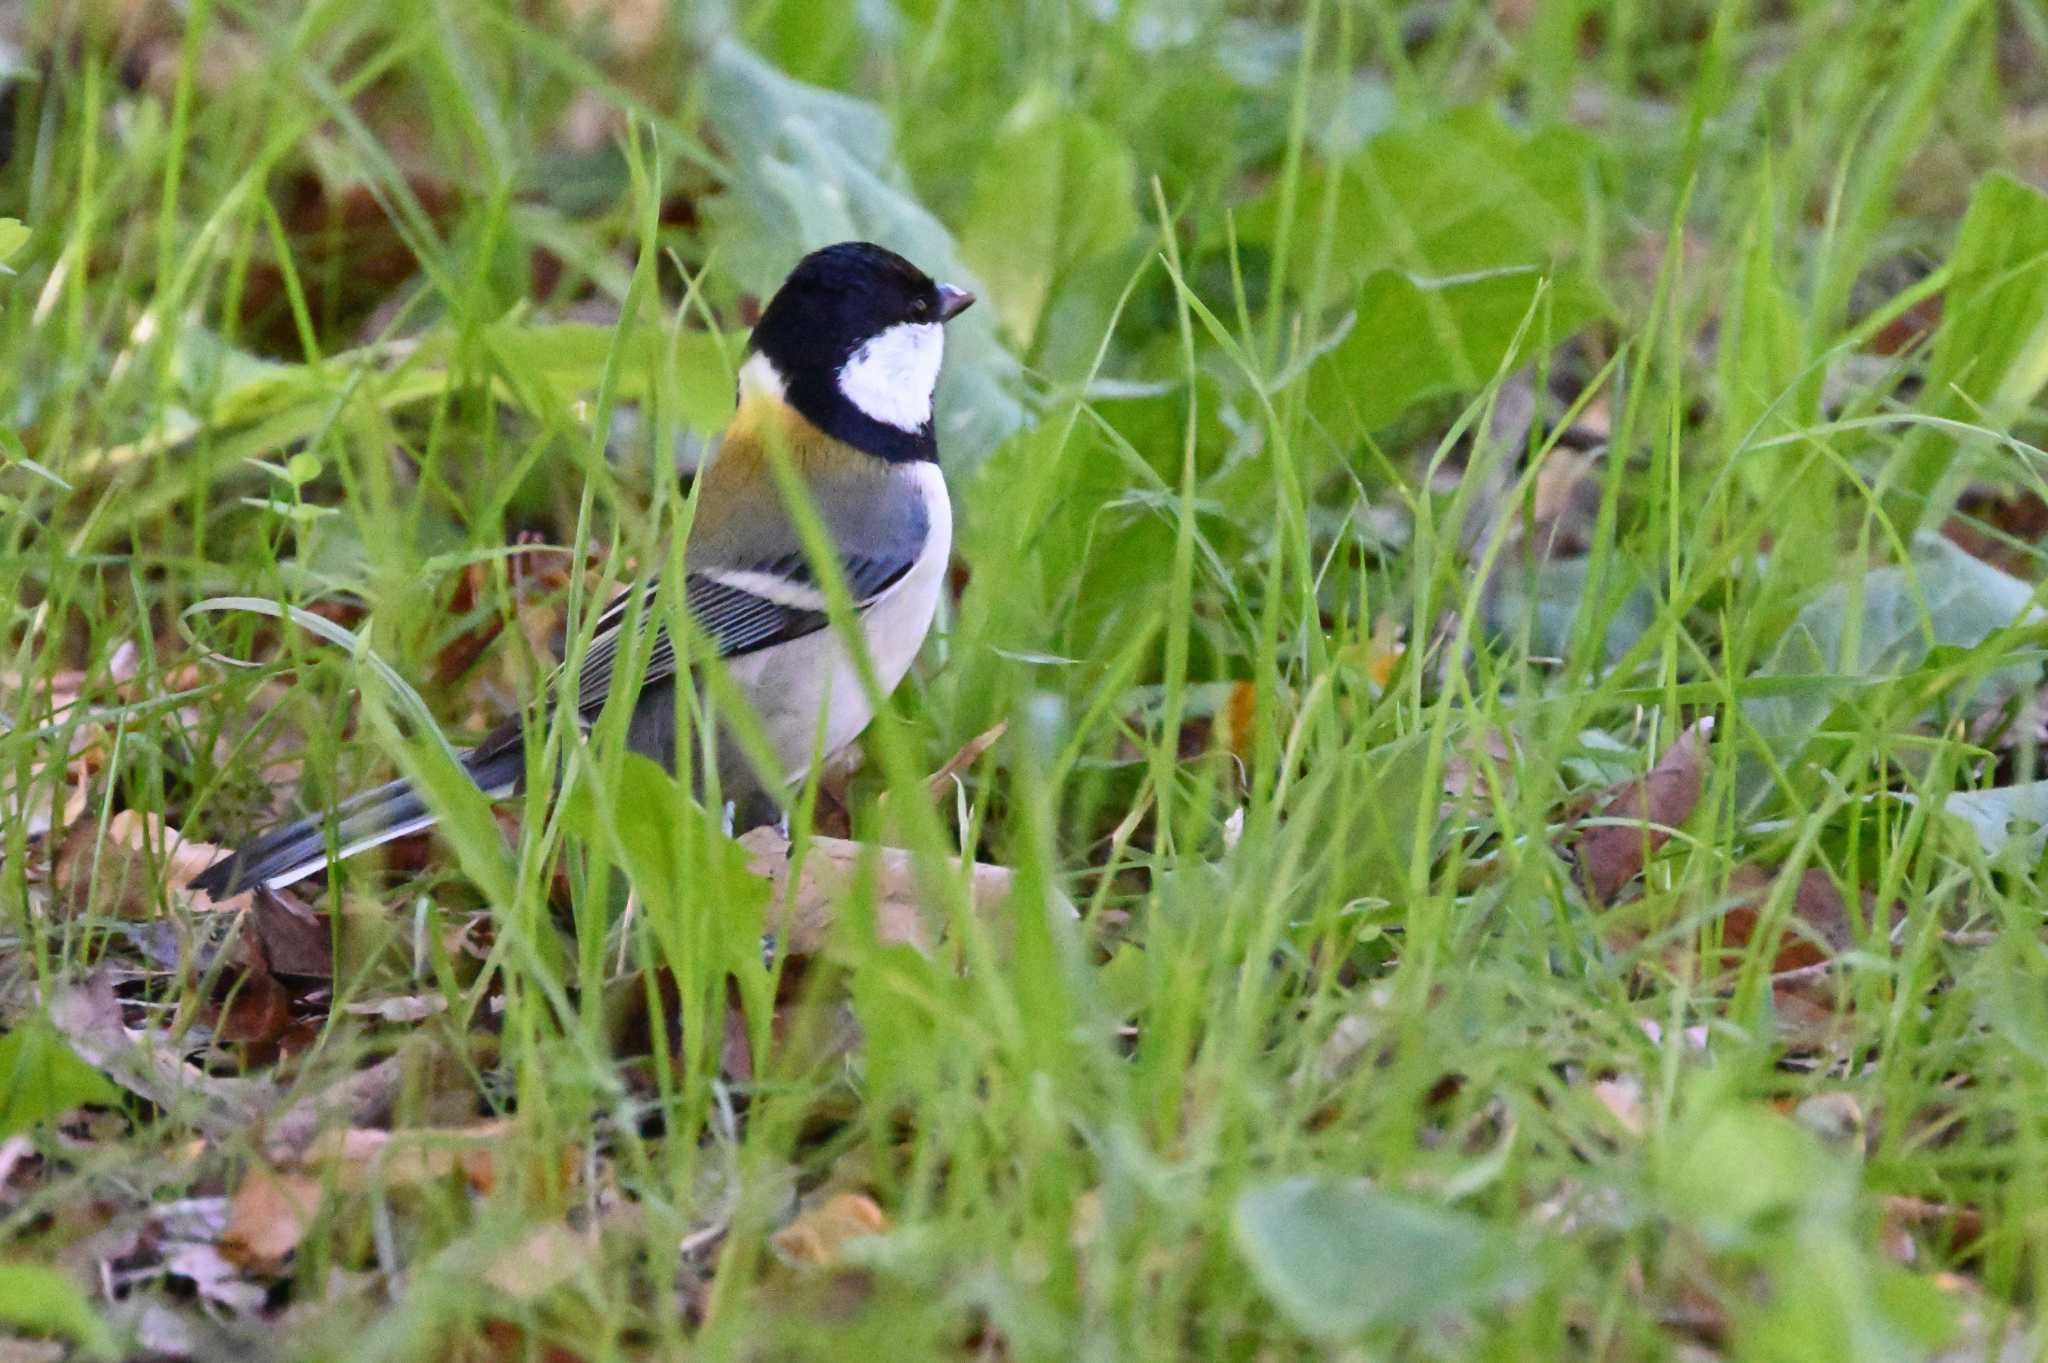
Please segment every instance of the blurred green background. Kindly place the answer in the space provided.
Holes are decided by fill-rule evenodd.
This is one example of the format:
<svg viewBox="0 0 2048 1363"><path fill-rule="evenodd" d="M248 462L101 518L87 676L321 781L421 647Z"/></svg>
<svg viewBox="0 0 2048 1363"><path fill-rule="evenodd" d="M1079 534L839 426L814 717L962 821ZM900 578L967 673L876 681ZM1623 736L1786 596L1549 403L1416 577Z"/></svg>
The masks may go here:
<svg viewBox="0 0 2048 1363"><path fill-rule="evenodd" d="M876 0L694 5L648 0L25 0L0 21L0 1022L0 1320L33 1356L421 1358L2033 1358L2048 1239L2048 942L2042 931L2043 391L2048 365L2048 16L2034 0L1434 0ZM1014 871L1014 897L979 903L960 877L850 873L816 932L761 960L779 903L675 786L595 744L561 804L530 795L509 842L473 794L433 787L451 832L265 914L195 901L185 884L217 845L435 757L420 720L471 741L530 696L597 599L668 562L758 305L804 250L851 236L878 239L985 299L952 328L938 420L959 522L953 592L927 655L857 768L805 787L794 828L969 855ZM332 1091L348 1138L280 1147L294 1099ZM220 596L260 598L274 614L187 612ZM918 901L926 951L889 937Z"/></svg>

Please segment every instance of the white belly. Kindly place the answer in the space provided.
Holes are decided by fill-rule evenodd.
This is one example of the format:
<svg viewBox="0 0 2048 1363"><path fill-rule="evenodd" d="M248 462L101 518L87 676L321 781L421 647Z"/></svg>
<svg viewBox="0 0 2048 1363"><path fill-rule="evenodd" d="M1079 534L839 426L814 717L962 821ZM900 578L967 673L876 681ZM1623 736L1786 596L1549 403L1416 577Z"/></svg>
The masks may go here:
<svg viewBox="0 0 2048 1363"><path fill-rule="evenodd" d="M765 734L791 783L805 776L818 735L821 708L825 713L823 751L829 756L858 738L874 714L854 661L837 631L826 629L790 643L731 661L731 677L754 699ZM867 651L883 696L893 691L905 676L928 634L945 581L950 555L951 509L939 467L920 463L915 470L927 507L929 530L925 549L909 571L862 613Z"/></svg>

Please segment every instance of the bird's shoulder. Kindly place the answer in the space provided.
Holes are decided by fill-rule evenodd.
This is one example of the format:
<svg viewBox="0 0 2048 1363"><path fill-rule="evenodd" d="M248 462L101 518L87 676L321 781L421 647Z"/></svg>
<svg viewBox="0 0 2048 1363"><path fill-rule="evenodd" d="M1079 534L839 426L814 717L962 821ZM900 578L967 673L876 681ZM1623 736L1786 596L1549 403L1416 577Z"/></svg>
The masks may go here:
<svg viewBox="0 0 2048 1363"><path fill-rule="evenodd" d="M935 523L934 496L943 502L945 490L935 464L893 463L862 452L822 432L789 406L763 397L746 401L704 470L685 560L692 571L740 568L804 556L802 535L783 495L772 460L785 457L843 560L866 559L906 565L922 552Z"/></svg>

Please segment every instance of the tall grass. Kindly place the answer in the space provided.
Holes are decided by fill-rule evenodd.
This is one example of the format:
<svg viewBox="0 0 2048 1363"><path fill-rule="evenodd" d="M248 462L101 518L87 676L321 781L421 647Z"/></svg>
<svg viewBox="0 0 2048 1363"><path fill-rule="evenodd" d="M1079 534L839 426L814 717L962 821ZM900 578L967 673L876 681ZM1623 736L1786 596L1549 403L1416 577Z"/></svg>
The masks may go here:
<svg viewBox="0 0 2048 1363"><path fill-rule="evenodd" d="M1927 1357L1946 1340L1979 1349L2036 1300L2045 1203L2036 733L2041 551L2025 527L1979 529L2004 571L1926 545L1966 486L2038 490L2039 252L2015 184L2008 257L1960 252L1960 222L1987 171L2039 172L2045 31L2026 5L950 5L846 7L471 9L400 0L125 9L31 3L0 207L34 233L0 284L4 568L0 986L11 1019L108 961L165 1043L232 1067L203 1005L224 967L155 844L118 846L119 815L223 843L398 771L425 787L446 828L416 879L357 873L312 896L333 927L333 1002L272 1075L285 1095L316 1093L393 1054L408 1072L380 1126L427 1141L495 1117L487 1180L334 1166L269 1310L223 1328L281 1356L872 1357ZM693 506L677 470L722 424L747 296L842 222L1043 287L1035 316L983 307L953 354L942 418L966 584L843 796L853 832L916 852L932 950L892 943L870 861L814 953L762 952L789 924L710 813L619 746L535 719L531 790L501 824L431 735L472 740L540 685L555 606L573 669L601 599L677 562ZM261 1127L223 1134L192 1105L130 1103L125 1126L36 1133L43 1164L0 1202L12 1256L55 1259L84 1238L69 1208L232 1194L270 1159ZM1702 715L1715 719L1693 810L1620 903L1590 899L1572 838ZM812 1263L781 1233L843 1191L870 1197L887 1226ZM260 615L187 614L218 596L257 597L342 621L349 649ZM180 1285L150 1278L92 1308L127 1330ZM799 862L843 795L814 780L791 819ZM1964 316L1966 279L1990 291L1979 331L1926 334L1928 298ZM1000 912L971 896L961 854L1015 870ZM933 800L925 778L1002 722L1004 738ZM1583 553L1526 551L1563 495ZM443 675L451 644L489 621L513 622L477 662ZM1949 801L1982 788L2016 793L1975 835ZM749 72L718 33L845 105ZM1790 949L1830 931L1828 971L1785 976ZM1823 924L1800 877L1816 869L1844 907ZM348 1005L425 1000L403 1027Z"/></svg>

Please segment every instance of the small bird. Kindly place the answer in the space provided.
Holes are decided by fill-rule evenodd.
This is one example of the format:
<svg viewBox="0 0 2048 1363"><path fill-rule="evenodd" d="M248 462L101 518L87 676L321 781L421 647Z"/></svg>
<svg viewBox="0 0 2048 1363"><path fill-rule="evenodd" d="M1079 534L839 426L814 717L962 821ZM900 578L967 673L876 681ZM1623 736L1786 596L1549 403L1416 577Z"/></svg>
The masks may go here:
<svg viewBox="0 0 2048 1363"><path fill-rule="evenodd" d="M934 617L949 557L953 516L937 457L932 405L944 349L944 324L975 302L973 293L936 282L902 256L872 243L847 241L803 257L763 311L737 374L738 408L701 477L695 516L684 553L684 605L757 716L780 769L761 780L726 734L717 743L721 792L741 809L775 797L808 771L822 716L824 754L844 748L867 727L873 713L846 641L828 626L827 601L769 462L780 452L804 486L833 543L882 691L896 687L920 649ZM403 780L357 795L328 813L279 827L220 859L192 881L214 897L293 884L338 860L431 826L435 816ZM675 768L678 666L675 645L658 622L625 739L630 749ZM655 582L613 600L600 617L572 694L556 695L586 727L596 720L612 689L613 673L631 622L652 619ZM516 715L460 759L471 777L492 799L513 795L525 778L524 726Z"/></svg>

